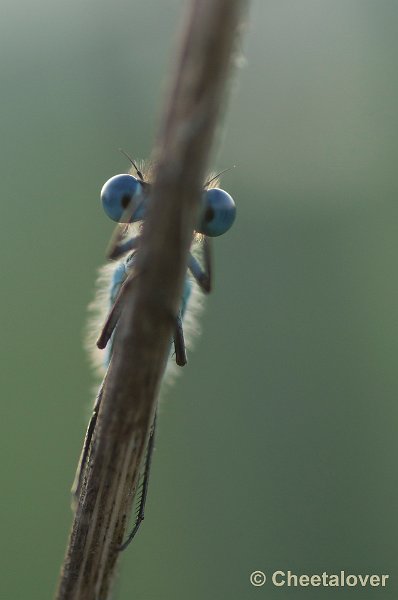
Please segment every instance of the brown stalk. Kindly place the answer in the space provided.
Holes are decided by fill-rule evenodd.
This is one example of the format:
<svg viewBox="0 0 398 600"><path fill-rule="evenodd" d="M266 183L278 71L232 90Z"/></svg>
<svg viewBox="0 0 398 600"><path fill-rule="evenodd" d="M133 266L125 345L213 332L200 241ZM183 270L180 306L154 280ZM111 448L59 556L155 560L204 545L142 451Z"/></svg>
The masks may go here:
<svg viewBox="0 0 398 600"><path fill-rule="evenodd" d="M117 549L123 539L156 406L159 387L168 353L187 264L187 255L191 241L209 154L222 105L245 0L192 0L183 28L171 79L170 93L166 101L153 156L155 168L151 207L144 226L135 282L127 294L126 304L118 326L111 365L103 383L103 395L84 478L56 594L57 600L105 600L109 594L120 554Z"/></svg>

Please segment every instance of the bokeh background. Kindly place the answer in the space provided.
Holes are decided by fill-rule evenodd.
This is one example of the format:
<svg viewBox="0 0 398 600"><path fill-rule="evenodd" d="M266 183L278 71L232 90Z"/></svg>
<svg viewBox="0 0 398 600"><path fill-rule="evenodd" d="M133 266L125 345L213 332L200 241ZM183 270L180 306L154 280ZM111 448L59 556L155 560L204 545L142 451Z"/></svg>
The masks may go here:
<svg viewBox="0 0 398 600"><path fill-rule="evenodd" d="M184 373L163 402L145 524L123 559L114 598L149 600L224 598L229 599L315 597L397 598L398 588L398 356L397 49L398 4L387 0L255 0L240 50L241 55L212 167L220 169L237 164L237 168L223 176L223 185L236 199L239 215L233 230L215 243L216 285L202 320L203 333ZM112 228L99 206L99 191L105 179L128 168L119 146L138 158L150 155L176 28L185 2L176 0L52 1L3 0L0 19L1 137L1 339L2 364L0 598L44 599L53 595L71 521L69 492L89 412L94 380L82 346L86 309ZM268 574L277 569L303 573L340 572L390 574L387 589L251 588L248 574L257 568Z"/></svg>

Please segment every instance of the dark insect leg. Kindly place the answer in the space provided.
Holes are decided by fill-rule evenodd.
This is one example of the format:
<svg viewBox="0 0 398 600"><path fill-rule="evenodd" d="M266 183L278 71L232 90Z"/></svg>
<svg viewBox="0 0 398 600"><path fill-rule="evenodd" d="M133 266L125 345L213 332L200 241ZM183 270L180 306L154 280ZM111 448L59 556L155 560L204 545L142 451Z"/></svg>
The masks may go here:
<svg viewBox="0 0 398 600"><path fill-rule="evenodd" d="M101 385L94 406L92 415L89 422L80 458L72 488L72 505L76 504L80 495L84 472L86 467L89 452L93 433L95 428L103 391L103 385Z"/></svg>
<svg viewBox="0 0 398 600"><path fill-rule="evenodd" d="M186 350L185 346L183 330L182 323L180 314L176 319L176 323L174 335L174 340L175 356L176 364L179 366L184 366L187 362Z"/></svg>
<svg viewBox="0 0 398 600"><path fill-rule="evenodd" d="M117 295L114 303L108 316L101 333L99 338L97 341L97 347L100 349L104 349L106 346L116 326L121 314L123 306L124 293L128 288L129 286L133 284L134 280L134 276L129 276L122 285Z"/></svg>
<svg viewBox="0 0 398 600"><path fill-rule="evenodd" d="M139 236L131 238L124 242L122 241L124 234L120 227L117 227L109 243L108 248L106 254L108 258L113 260L117 259L128 252L134 250L138 247L139 240Z"/></svg>
<svg viewBox="0 0 398 600"><path fill-rule="evenodd" d="M188 267L203 292L208 293L211 291L212 279L212 265L210 241L205 235L203 243L203 268L199 262L191 253L189 254Z"/></svg>
<svg viewBox="0 0 398 600"><path fill-rule="evenodd" d="M125 550L134 538L145 516L145 508L148 490L149 481L152 458L155 440L156 418L156 413L155 416L152 427L148 443L145 464L143 476L142 491L137 514L134 526L131 532L125 541L119 546L118 550L121 551Z"/></svg>

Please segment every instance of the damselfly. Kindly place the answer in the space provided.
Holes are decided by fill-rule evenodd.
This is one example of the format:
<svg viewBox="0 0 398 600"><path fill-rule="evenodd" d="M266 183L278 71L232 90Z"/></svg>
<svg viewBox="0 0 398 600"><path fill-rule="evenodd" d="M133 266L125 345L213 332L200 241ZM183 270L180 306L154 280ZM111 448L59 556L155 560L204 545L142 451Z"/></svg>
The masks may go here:
<svg viewBox="0 0 398 600"><path fill-rule="evenodd" d="M104 369L108 366L112 353L113 334L123 309L125 291L134 278L135 263L139 249L140 233L134 231L134 224L144 221L151 197L150 169L146 169L145 176L132 159L128 157L136 174L119 174L109 179L104 185L101 191L101 201L106 214L119 225L112 239L108 256L111 261L102 271L100 278L102 285L93 304L97 311L104 313L104 305L108 307L108 312L96 346L102 351L101 362ZM236 211L234 202L230 195L217 187L219 175L210 178L204 185L198 220L188 258L187 270L179 310L176 316L172 344L171 358L179 366L184 366L187 362L184 332L187 322L192 321L191 309L199 304L195 300L198 290L204 293L210 292L212 283L211 255L209 238L219 236L228 231L234 222ZM136 520L132 531L120 549L126 548L135 535L144 517L145 505L154 443L156 419L155 415L148 444L142 478L142 493L138 505ZM74 497L78 496L96 422L102 394L102 387L97 397L89 425L73 489Z"/></svg>

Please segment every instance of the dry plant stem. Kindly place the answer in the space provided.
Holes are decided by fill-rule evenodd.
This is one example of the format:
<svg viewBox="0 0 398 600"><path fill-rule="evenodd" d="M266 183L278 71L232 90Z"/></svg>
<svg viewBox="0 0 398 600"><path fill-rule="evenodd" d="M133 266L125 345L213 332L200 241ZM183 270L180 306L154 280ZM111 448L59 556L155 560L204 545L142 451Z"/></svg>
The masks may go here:
<svg viewBox="0 0 398 600"><path fill-rule="evenodd" d="M100 409L56 596L58 600L107 600L120 553L116 549L122 542L156 406L158 391L168 353L187 264L187 254L190 244L209 152L222 102L244 0L193 0L184 26L171 87L154 153L156 166L151 207L143 231L135 284L127 294L125 307L117 331L112 361L105 378Z"/></svg>

